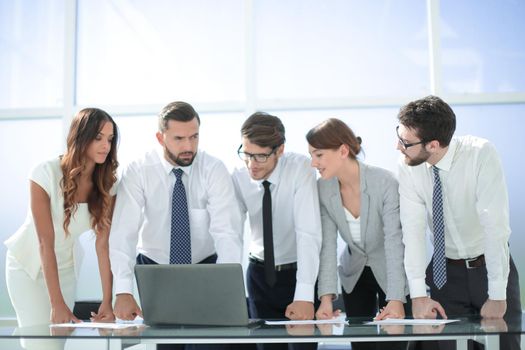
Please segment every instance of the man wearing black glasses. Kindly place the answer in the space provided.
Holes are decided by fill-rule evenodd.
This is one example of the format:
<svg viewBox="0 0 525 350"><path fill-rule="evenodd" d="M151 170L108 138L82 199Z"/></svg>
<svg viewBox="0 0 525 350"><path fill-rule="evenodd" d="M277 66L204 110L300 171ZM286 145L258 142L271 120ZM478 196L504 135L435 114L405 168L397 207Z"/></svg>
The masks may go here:
<svg viewBox="0 0 525 350"><path fill-rule="evenodd" d="M320 214L315 173L309 164L309 159L305 156L289 152L284 153L285 129L280 119L265 113L257 112L248 118L241 127L242 143L238 150L238 155L246 165L234 171L233 178L240 209L243 219L239 224L243 226L247 213L250 219L251 239L247 283L251 317L268 319L285 318L303 320L314 318L314 293L318 270L321 241L321 231ZM288 344L273 344L257 346L261 349L288 349ZM316 348L318 344L290 344L292 348Z"/></svg>
<svg viewBox="0 0 525 350"><path fill-rule="evenodd" d="M401 108L398 117L400 124L397 128L398 144L397 149L404 155L399 170L400 211L405 249L405 268L409 283L414 318L430 318L466 315L480 315L485 321L517 316L521 320L521 310L518 274L509 252L509 207L506 183L499 157L493 145L485 139L471 136L453 138L456 124L455 115L449 105L436 96L430 96L412 102ZM431 263L427 265L425 241L427 217L434 247ZM501 336L501 349L519 349L519 336ZM430 289L430 299L427 295L426 284ZM447 344L440 344L441 349Z"/></svg>

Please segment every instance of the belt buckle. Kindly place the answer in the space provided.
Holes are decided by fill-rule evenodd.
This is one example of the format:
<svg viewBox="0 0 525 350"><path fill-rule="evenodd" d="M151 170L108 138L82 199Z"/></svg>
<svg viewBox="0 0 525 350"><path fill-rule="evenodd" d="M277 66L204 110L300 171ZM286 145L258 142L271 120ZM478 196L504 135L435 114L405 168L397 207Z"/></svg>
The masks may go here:
<svg viewBox="0 0 525 350"><path fill-rule="evenodd" d="M476 258L465 259L466 268L469 269L473 269L478 267L475 266L470 266L470 263L478 260L479 257L474 257Z"/></svg>

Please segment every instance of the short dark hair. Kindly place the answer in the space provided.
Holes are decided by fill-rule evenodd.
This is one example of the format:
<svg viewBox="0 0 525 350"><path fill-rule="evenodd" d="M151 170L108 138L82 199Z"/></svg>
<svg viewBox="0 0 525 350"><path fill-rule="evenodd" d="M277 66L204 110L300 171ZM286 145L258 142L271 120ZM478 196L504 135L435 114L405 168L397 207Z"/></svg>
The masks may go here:
<svg viewBox="0 0 525 350"><path fill-rule="evenodd" d="M456 118L454 113L450 106L437 96L430 95L420 99L409 103L401 108L398 117L400 123L406 127L414 130L419 138L425 142L429 142L433 140L439 141L440 145L444 147L449 145L455 131L456 125Z"/></svg>
<svg viewBox="0 0 525 350"><path fill-rule="evenodd" d="M337 149L344 144L349 147L349 158L356 159L356 157L361 151L361 137L356 137L352 129L347 124L340 120L335 118L330 118L317 125L308 132L306 136L307 142L313 147L317 149L330 149L334 150Z"/></svg>
<svg viewBox="0 0 525 350"><path fill-rule="evenodd" d="M241 135L246 138L252 143L258 146L275 148L285 143L285 130L284 126L279 118L263 112L256 112L249 117L243 124L241 128Z"/></svg>
<svg viewBox="0 0 525 350"><path fill-rule="evenodd" d="M186 122L190 121L196 118L200 126L200 119L198 114L190 104L185 102L179 101L174 102L170 103L163 108L159 114L158 120L159 124L159 131L163 132L168 128L167 125L169 120L172 120Z"/></svg>

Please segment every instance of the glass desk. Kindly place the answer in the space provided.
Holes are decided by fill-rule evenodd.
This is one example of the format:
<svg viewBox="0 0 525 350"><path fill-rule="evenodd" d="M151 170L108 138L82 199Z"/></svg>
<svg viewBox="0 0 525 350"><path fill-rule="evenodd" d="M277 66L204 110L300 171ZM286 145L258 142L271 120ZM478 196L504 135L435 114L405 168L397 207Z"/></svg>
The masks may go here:
<svg viewBox="0 0 525 350"><path fill-rule="evenodd" d="M254 328L240 327L151 327L141 326L117 330L80 328L73 329L59 328L51 329L47 326L39 326L22 328L0 325L0 349L8 349L1 344L15 339L44 340L69 339L94 344L88 348L119 350L133 345L133 349L155 349L155 343L192 343L196 344L211 343L289 343L318 342L324 344L369 341L451 340L456 340L458 350L467 349L467 340L472 339L485 344L487 349L499 349L499 336L504 335L519 336L524 333L524 314L513 320L481 320L477 318L459 318L460 322L437 326L363 326L364 319L352 318L347 325L327 325L273 326L262 325Z"/></svg>

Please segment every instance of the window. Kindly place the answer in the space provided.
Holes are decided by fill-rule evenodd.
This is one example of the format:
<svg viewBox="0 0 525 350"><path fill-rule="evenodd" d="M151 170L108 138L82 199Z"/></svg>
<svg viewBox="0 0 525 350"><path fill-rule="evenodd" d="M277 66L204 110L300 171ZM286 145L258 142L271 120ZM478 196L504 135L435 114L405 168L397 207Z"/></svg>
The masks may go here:
<svg viewBox="0 0 525 350"><path fill-rule="evenodd" d="M64 59L64 1L57 0L41 1L0 1L0 108L33 108L62 106L63 71Z"/></svg>
<svg viewBox="0 0 525 350"><path fill-rule="evenodd" d="M525 39L525 23L523 19L525 15L525 2L508 0L496 1L479 1L473 0L459 1L447 0L441 2L441 32L443 87L445 93L494 93L523 92L525 88Z"/></svg>
<svg viewBox="0 0 525 350"><path fill-rule="evenodd" d="M256 58L257 87L258 97L268 99L375 97L398 95L422 95L429 91L428 57L425 2L417 1L334 1L293 0L289 1L270 0L255 2Z"/></svg>
<svg viewBox="0 0 525 350"><path fill-rule="evenodd" d="M244 2L240 0L216 1L212 0L190 1L124 1L80 0L79 5L78 85L78 102L83 105L104 104L123 105L144 104L163 104L175 100L185 100L195 102L239 101L244 99Z"/></svg>

